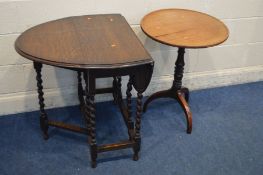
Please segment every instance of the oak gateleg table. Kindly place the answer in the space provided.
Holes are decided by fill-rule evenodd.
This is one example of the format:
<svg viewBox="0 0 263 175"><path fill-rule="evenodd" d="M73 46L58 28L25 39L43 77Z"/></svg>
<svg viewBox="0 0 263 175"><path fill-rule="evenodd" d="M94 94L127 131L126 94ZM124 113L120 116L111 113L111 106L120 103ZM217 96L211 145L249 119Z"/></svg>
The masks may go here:
<svg viewBox="0 0 263 175"><path fill-rule="evenodd" d="M183 9L162 9L160 10L154 11L148 14L142 19L141 24L141 28L146 35L152 39L160 43L174 47L178 47L178 54L177 59L175 63L174 78L173 83L171 88L167 90L157 92L153 94L146 100L144 104L143 111L146 112L148 104L156 99L161 98L172 98L178 101L184 111L186 117L187 125L187 132L189 135L192 131L192 114L190 108L188 104L189 96L189 92L188 88L182 86L182 82L185 63L184 58L185 48L205 48L217 45L224 42L228 37L228 30L226 26L218 19L207 14L191 10Z"/></svg>
<svg viewBox="0 0 263 175"><path fill-rule="evenodd" d="M36 74L37 85L40 110L40 126L45 140L49 138L48 129L51 126L61 128L72 131L87 134L90 147L91 166L95 168L97 164L96 161L98 153L102 152L128 148L133 148L134 154L133 159L138 160L138 154L140 150L141 141L140 130L142 110L142 94L146 89L149 84L152 74L154 62L149 54L140 42L123 16L119 14L107 14L103 15L91 15L70 17L56 20L44 23L31 28L21 34L17 39L15 43L15 48L18 53L24 57L33 61ZM81 110L84 116L86 127L81 127L57 121L50 120L45 110L44 97L41 69L43 64L72 70L77 72L78 84L78 96L80 103ZM94 95L104 93L113 93L114 101L118 104L128 130L128 139L117 143L113 143L102 145L97 145L96 136L96 121ZM113 83L112 87L96 89L96 78L113 77ZM137 100L135 121L132 121L131 102L131 91L133 87L137 92ZM123 101L121 89L121 76L129 76L126 93L127 97L126 103ZM83 88L82 81L83 77L86 86Z"/></svg>

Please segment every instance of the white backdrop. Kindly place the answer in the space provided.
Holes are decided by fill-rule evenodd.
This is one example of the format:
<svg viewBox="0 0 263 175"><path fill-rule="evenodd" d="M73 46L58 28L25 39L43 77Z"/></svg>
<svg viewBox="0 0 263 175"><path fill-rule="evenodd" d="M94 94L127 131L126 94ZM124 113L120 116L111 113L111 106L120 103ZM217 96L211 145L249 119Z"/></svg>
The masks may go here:
<svg viewBox="0 0 263 175"><path fill-rule="evenodd" d="M55 19L75 15L114 13L121 13L128 21L142 42L155 60L155 67L152 81L146 93L148 95L158 90L168 88L171 84L175 60L177 55L177 48L162 45L155 42L145 36L140 29L140 21L143 16L151 11L162 8L184 8L191 9L207 13L221 19L228 27L230 31L230 38L223 44L216 47L204 49L194 49L186 51L186 65L184 83L191 90L221 86L263 80L263 0L248 0L244 1L236 0L135 0L131 1L125 0L0 0L0 111L0 115L36 110L38 109L38 105L36 91L35 73L31 62L22 58L15 51L13 46L15 40L19 34L28 28L40 23ZM45 101L48 108L77 104L76 85L76 74L68 70L44 66L43 74L44 82ZM111 85L111 80L105 79L100 79L97 84L101 86ZM96 97L97 102L111 99L111 95L102 95Z"/></svg>

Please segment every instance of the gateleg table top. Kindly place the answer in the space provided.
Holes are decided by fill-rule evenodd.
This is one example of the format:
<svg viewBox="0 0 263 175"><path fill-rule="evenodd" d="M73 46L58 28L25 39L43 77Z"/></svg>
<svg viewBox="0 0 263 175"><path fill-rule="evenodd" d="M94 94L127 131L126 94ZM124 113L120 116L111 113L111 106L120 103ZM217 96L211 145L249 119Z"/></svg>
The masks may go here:
<svg viewBox="0 0 263 175"><path fill-rule="evenodd" d="M100 69L104 69L126 67L145 64L153 62L152 58L143 46L123 16L119 14L106 14L102 15L90 15L69 17L44 23L31 28L22 33L15 42L15 47L18 53L24 57L34 61L55 66L69 68Z"/></svg>

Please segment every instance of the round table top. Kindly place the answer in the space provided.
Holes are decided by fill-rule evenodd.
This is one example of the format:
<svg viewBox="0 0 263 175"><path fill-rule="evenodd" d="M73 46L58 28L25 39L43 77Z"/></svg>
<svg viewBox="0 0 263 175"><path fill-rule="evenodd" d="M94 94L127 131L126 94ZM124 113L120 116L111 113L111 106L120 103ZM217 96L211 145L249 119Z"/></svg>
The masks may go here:
<svg viewBox="0 0 263 175"><path fill-rule="evenodd" d="M143 46L123 16L119 14L106 14L104 15L91 15L70 17L52 21L38 25L29 29L20 35L16 41L15 46L16 49L19 54L31 60L50 65L69 68L115 68L146 64L154 61Z"/></svg>
<svg viewBox="0 0 263 175"><path fill-rule="evenodd" d="M141 27L145 34L151 38L161 43L172 46L188 48L203 48L217 45L225 41L228 37L228 30L226 26L218 19L207 14L195 11L183 9L163 9L161 10L154 11L148 14L142 19L141 23Z"/></svg>

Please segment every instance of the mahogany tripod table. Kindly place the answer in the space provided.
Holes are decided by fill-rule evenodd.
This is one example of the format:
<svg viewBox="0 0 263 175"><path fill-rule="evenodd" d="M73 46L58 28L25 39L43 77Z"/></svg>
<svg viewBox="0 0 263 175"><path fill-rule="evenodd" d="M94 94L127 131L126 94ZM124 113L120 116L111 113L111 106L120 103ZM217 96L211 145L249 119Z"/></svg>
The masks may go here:
<svg viewBox="0 0 263 175"><path fill-rule="evenodd" d="M182 82L184 66L184 58L185 48L204 48L214 46L219 44L225 41L228 37L228 29L222 22L215 18L206 14L199 12L189 10L181 9L164 9L155 11L148 14L142 19L141 23L141 27L144 33L152 39L158 42L171 46L178 47L178 55L176 63L175 62L174 78L172 86L169 90L160 91L155 93L148 98L144 104L143 112L145 112L149 103L154 100L158 98L164 98L169 97L177 100L183 109L186 117L187 123L187 133L191 134L192 128L192 114L189 107L188 103L189 97L189 92L188 88L182 86Z"/></svg>
<svg viewBox="0 0 263 175"><path fill-rule="evenodd" d="M48 139L48 128L51 126L66 129L71 131L83 133L88 135L88 141L90 148L91 163L92 167L96 167L97 154L101 152L109 151L128 148L133 148L134 152L133 160L137 160L141 142L140 129L142 109L142 94L148 86L152 75L153 67L153 61L151 57L140 42L123 16L116 14L109 14L105 15L93 15L70 17L48 22L34 27L22 33L16 41L15 46L17 52L24 57L32 60L37 74L36 76L40 109L40 124L44 139ZM84 116L86 127L81 127L56 121L49 120L44 108L44 97L41 73L42 64L45 64L72 70L77 71L78 75L78 97L80 102L80 106ZM114 101L118 104L128 130L128 139L117 143L113 143L102 145L97 145L96 136L96 123L94 95L104 93L113 93ZM113 77L113 86L106 88L96 89L96 78ZM132 120L131 103L131 92L133 86L137 93L137 100L135 121ZM126 93L127 95L126 103L123 101L121 89L121 76L129 76ZM86 86L83 90L82 82L83 76Z"/></svg>

